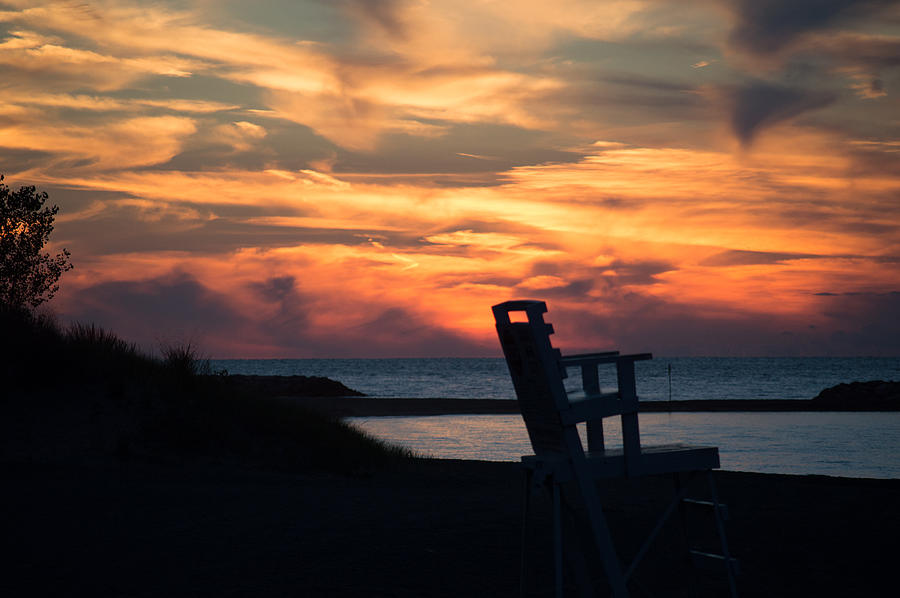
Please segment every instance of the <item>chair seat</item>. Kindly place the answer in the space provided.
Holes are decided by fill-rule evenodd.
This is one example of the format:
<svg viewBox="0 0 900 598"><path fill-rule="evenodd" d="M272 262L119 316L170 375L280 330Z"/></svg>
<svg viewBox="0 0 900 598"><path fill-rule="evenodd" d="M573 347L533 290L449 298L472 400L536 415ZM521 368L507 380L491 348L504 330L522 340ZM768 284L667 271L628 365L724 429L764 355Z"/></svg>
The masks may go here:
<svg viewBox="0 0 900 598"><path fill-rule="evenodd" d="M623 448L617 448L585 453L585 459L592 476L596 478L605 478L648 475L715 469L720 466L718 451L717 447L676 444L642 446L636 463L632 463L627 467ZM567 481L573 478L571 462L566 454L537 456L533 455L522 457L522 463L527 468L553 475L559 481Z"/></svg>

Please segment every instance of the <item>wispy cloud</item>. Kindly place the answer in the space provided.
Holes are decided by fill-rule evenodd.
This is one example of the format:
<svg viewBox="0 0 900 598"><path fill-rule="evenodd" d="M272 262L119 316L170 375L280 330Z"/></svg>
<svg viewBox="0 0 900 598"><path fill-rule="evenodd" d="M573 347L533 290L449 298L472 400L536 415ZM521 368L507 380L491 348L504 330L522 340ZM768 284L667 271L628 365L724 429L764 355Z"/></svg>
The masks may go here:
<svg viewBox="0 0 900 598"><path fill-rule="evenodd" d="M14 0L0 12L0 71L6 84L0 106L0 154L10 184L39 184L62 208L54 238L73 250L79 267L68 274L57 304L63 316L96 319L146 343L161 328L204 331L217 355L496 354L488 305L513 296L546 296L560 315L560 341L569 344L659 343L673 352L729 351L734 338L757 351L773 351L786 329L796 332L795 352L883 345L860 333L843 343L826 335L864 329L876 317L858 311L877 303L879 317L888 317L900 250L900 224L896 212L899 123L895 111L898 39L892 3L844 1L785 3L566 0L562 3L489 1L266 3L249 11L230 3L36 2ZM823 293L872 293L873 301L833 301ZM830 300L848 324L822 311Z"/></svg>

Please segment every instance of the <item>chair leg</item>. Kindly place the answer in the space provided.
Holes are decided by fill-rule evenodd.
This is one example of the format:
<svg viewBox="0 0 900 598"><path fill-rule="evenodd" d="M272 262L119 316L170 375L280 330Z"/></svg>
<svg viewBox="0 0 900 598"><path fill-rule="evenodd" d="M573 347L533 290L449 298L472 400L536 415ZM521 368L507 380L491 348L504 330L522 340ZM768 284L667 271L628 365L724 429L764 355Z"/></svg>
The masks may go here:
<svg viewBox="0 0 900 598"><path fill-rule="evenodd" d="M555 597L562 598L563 594L563 580L562 537L561 504L560 485L554 481L552 485L553 536L554 552L554 569Z"/></svg>
<svg viewBox="0 0 900 598"><path fill-rule="evenodd" d="M571 542L577 538L578 524L575 520L573 508L568 502L567 495L563 490L562 486L549 477L545 485L551 504L551 517L553 521L552 535L554 570L554 596L561 598L564 594L565 577L564 540ZM528 529L531 510L531 494L533 490L534 472L529 469L524 469L523 510L521 543L520 597L525 598L530 591L528 583L529 574L528 559L528 550L529 538ZM579 550L573 549L568 555L575 570L579 590L584 598L594 596L593 585L584 556ZM570 526L568 531L563 529L564 524ZM571 536L572 540L567 539Z"/></svg>
<svg viewBox="0 0 900 598"><path fill-rule="evenodd" d="M530 469L524 469L523 508L523 513L521 539L521 558L520 581L520 598L525 598L527 586L527 561L528 535L527 533L529 520L533 473Z"/></svg>
<svg viewBox="0 0 900 598"><path fill-rule="evenodd" d="M594 480L590 477L580 468L576 468L575 472L578 485L584 500L592 533L614 598L628 598L628 593L621 564L618 559L602 509Z"/></svg>
<svg viewBox="0 0 900 598"><path fill-rule="evenodd" d="M715 522L721 545L722 555L724 557L730 594L731 598L737 598L737 592L735 576L734 562L731 557L727 541L722 513L719 507L719 502L717 490L712 469L708 473L708 479L710 490L711 502L715 505L714 509L714 514Z"/></svg>
<svg viewBox="0 0 900 598"><path fill-rule="evenodd" d="M594 543L589 534L585 534L583 522L578 515L578 510L572 495L563 486L561 493L563 511L562 516L563 532L565 541L568 545L569 550L564 554L564 564L571 566L568 570L573 577L576 589L580 598L596 598L595 583L586 556L584 543Z"/></svg>
<svg viewBox="0 0 900 598"><path fill-rule="evenodd" d="M626 580L630 579L636 569L648 552L656 538L662 530L665 524L678 507L686 492L686 488L680 488L674 495L666 508L657 520L656 525L646 538L643 544L634 557L625 572L624 576Z"/></svg>
<svg viewBox="0 0 900 598"><path fill-rule="evenodd" d="M689 596L694 597L698 597L698 583L696 570L693 565L690 552L691 546L690 540L686 506L681 498L686 493L687 489L682 487L682 473L674 473L673 478L675 490L675 494L678 499L678 510L684 545L684 550L685 570L688 571L689 581Z"/></svg>

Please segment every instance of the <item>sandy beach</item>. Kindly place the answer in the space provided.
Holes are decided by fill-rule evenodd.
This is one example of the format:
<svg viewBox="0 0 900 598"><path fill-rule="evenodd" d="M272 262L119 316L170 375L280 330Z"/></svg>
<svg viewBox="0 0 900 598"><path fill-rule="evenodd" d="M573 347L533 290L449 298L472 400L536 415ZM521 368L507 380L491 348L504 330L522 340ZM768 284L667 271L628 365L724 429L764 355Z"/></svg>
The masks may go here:
<svg viewBox="0 0 900 598"><path fill-rule="evenodd" d="M3 463L2 541L7 560L0 590L5 596L518 596L522 503L520 470L516 463L415 459L395 468L351 475L283 473L247 470L221 463L151 462L134 457L51 464L12 462ZM741 560L740 596L893 596L896 582L892 569L900 526L895 507L900 503L900 481L716 472L720 494L730 508L729 534L733 553ZM669 478L613 482L602 489L608 516L623 558L634 552L672 486ZM672 526L638 571L637 582L661 596L687 596L683 563L678 556L683 536ZM534 596L551 595L545 537L549 524L547 504L536 498L529 555L538 565L528 582ZM724 577L700 578L701 595L725 595ZM712 532L708 521L691 527L701 537Z"/></svg>

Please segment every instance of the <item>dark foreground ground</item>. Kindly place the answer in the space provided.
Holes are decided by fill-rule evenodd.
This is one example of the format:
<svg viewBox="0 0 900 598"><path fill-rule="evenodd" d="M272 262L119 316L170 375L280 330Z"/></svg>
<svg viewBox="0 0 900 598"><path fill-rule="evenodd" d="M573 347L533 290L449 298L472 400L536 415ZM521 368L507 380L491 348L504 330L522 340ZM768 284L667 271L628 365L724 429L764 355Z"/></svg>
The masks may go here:
<svg viewBox="0 0 900 598"><path fill-rule="evenodd" d="M3 464L0 548L5 555L0 580L0 596L401 596L516 596L518 591L521 508L521 479L517 464L453 461L416 461L395 470L353 477L249 472L218 466L157 465L131 462L70 466ZM729 531L733 551L742 561L741 596L897 596L896 560L900 552L900 479L887 481L717 472L719 491L732 510ZM672 486L669 479L648 479L635 482L619 482L603 490L610 524L624 555L635 551L639 533L653 524L647 516ZM678 548L682 537L672 525L639 571L638 584L659 596L686 596L687 579ZM545 539L548 520L546 501L536 498L534 513L530 554L538 566L529 579L532 595L551 596ZM723 578L700 578L700 595L724 595ZM711 530L709 522L697 520L695 530Z"/></svg>

